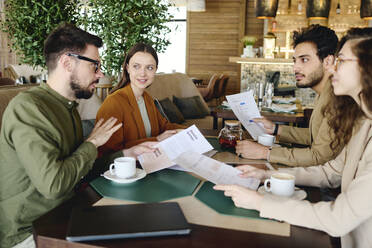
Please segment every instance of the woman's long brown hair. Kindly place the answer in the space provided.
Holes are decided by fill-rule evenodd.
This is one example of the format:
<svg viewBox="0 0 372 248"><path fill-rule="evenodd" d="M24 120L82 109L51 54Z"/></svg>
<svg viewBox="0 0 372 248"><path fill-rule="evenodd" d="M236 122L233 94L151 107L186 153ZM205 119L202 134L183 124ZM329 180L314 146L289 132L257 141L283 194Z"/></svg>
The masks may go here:
<svg viewBox="0 0 372 248"><path fill-rule="evenodd" d="M331 94L330 103L323 108L323 113L329 116L328 124L335 133L335 139L331 142L330 147L333 149L342 143L347 144L352 135L354 127L364 114L359 106L351 96L335 96L332 90ZM372 29L366 30L365 35L349 35L349 37L345 36L348 39L342 39L340 43L341 45L338 50L339 51L346 42L350 40L355 40L351 47L352 51L357 58L361 76L360 81L362 88L361 92L359 94L360 100L365 103L369 111L372 111L372 34ZM357 29L359 33L362 29Z"/></svg>
<svg viewBox="0 0 372 248"><path fill-rule="evenodd" d="M156 62L156 67L158 67L158 57L156 52L154 48L144 43L138 43L129 49L129 50L125 58L124 62L122 66L122 74L121 79L117 85L110 91L110 94L121 88L125 87L126 85L130 83L130 79L129 74L127 70L127 65L128 65L131 58L138 52L143 52L148 53L152 55Z"/></svg>

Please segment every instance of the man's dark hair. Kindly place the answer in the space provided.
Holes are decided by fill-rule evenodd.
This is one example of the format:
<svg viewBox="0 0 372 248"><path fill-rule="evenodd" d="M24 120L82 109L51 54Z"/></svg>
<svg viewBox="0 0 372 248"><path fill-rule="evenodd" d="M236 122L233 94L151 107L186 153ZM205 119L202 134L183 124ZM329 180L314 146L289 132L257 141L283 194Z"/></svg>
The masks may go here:
<svg viewBox="0 0 372 248"><path fill-rule="evenodd" d="M318 24L313 24L306 28L305 28L300 31L294 31L293 38L293 44L294 48L299 44L304 42L308 42L312 43L316 46L317 50L317 55L321 61L329 55L335 55L337 48L338 38L333 30L329 28L322 26Z"/></svg>
<svg viewBox="0 0 372 248"><path fill-rule="evenodd" d="M72 24L63 23L50 33L46 40L44 44L44 51L43 51L48 71L53 71L56 67L58 58L63 54L67 52L79 53L85 51L87 44L93 45L99 48L103 45L102 39L83 30L79 28Z"/></svg>

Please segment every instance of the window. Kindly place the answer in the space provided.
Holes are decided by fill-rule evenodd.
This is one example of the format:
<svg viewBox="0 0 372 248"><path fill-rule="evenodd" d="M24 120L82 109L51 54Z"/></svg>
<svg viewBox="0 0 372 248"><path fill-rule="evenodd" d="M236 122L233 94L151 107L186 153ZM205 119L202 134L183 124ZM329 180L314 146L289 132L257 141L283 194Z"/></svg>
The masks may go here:
<svg viewBox="0 0 372 248"><path fill-rule="evenodd" d="M170 11L174 17L168 24L168 26L172 31L168 35L170 44L164 52L158 54L159 60L159 67L157 72L162 72L166 73L177 72L185 73L186 67L186 14L187 12L186 7L170 7Z"/></svg>

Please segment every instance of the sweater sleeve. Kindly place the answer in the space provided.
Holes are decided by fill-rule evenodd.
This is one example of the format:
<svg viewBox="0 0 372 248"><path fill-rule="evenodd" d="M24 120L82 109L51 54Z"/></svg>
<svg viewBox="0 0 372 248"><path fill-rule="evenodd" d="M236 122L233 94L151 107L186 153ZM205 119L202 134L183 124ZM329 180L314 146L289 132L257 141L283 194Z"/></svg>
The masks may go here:
<svg viewBox="0 0 372 248"><path fill-rule="evenodd" d="M308 128L300 128L281 126L282 131L278 141L303 144L307 144L311 146L304 148L296 148L274 147L270 153L269 162L285 164L291 166L311 166L325 163L335 157L342 147L340 145L334 152L329 146L334 136L329 129L326 118L324 118L320 126L316 137L313 137L312 143Z"/></svg>
<svg viewBox="0 0 372 248"><path fill-rule="evenodd" d="M356 176L342 193L338 195L335 201L329 202L325 202L311 203L307 201L301 201L270 196L269 195L264 197L260 214L263 217L273 218L297 225L324 231L333 236L343 236L356 228L371 216L372 202L372 198L366 196L372 195L372 189L371 185L372 179L372 144L369 144L362 158L358 164L358 171ZM306 168L297 168L283 170L294 172L296 176L296 184L298 177L299 182L308 185L329 186L336 186L340 184L341 178L340 174L345 163L344 157L345 153L345 148L336 159L322 166Z"/></svg>
<svg viewBox="0 0 372 248"><path fill-rule="evenodd" d="M72 153L64 157L62 154L61 142L63 142L63 137L59 137L59 133L52 122L49 120L48 115L44 112L36 104L30 104L26 101L14 103L4 117L7 121L4 131L8 142L13 144L20 162L33 183L39 192L47 199L56 199L71 192L73 188L79 181L92 167L97 155L97 149L91 142L84 142L78 145Z"/></svg>
<svg viewBox="0 0 372 248"><path fill-rule="evenodd" d="M294 143L306 145L310 145L311 143L311 138L309 128L303 128L295 127L284 125L280 125L281 133L279 137L279 141L281 142Z"/></svg>

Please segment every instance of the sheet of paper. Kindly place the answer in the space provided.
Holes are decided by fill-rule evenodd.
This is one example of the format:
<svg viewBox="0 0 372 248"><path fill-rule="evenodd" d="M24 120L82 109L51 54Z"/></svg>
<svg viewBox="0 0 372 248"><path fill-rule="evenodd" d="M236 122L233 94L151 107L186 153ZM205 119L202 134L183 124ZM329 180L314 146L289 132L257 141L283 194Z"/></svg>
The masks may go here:
<svg viewBox="0 0 372 248"><path fill-rule="evenodd" d="M252 121L253 118L261 118L260 112L254 100L252 91L248 91L242 93L231 95L227 95L226 98L232 110L236 116L242 124L252 137L255 141L261 135L265 133L264 128L260 125Z"/></svg>
<svg viewBox="0 0 372 248"><path fill-rule="evenodd" d="M256 191L260 183L259 179L253 178L242 178L238 175L242 172L231 166L218 161L203 155L191 151L183 153L173 161L177 164L188 170L193 172L211 182L215 184L234 184L249 188Z"/></svg>
<svg viewBox="0 0 372 248"><path fill-rule="evenodd" d="M176 165L172 160L177 157L181 154L187 151L192 151L201 154L209 151L213 149L213 148L201 133L195 125L190 127L162 141L158 143L154 152L142 154L138 158L146 173L150 173Z"/></svg>
<svg viewBox="0 0 372 248"><path fill-rule="evenodd" d="M169 169L177 170L182 171L191 171L187 169L184 169L186 168L180 166L176 164L177 165L174 165L168 168ZM215 155L217 152L217 150L211 150L205 153L202 154L206 156L208 157L211 157Z"/></svg>

